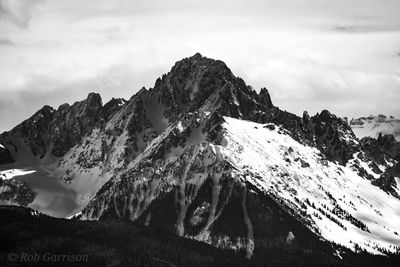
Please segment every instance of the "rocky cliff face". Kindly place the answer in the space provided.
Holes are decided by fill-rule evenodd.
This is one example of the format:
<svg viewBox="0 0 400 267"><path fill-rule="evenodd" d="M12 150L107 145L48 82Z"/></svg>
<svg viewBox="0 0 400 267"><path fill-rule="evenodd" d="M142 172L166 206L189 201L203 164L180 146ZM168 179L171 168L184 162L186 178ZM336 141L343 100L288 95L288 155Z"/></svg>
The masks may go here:
<svg viewBox="0 0 400 267"><path fill-rule="evenodd" d="M49 134L50 138L49 143L54 144L51 152L54 156L59 157L64 155L72 147L80 141L85 134L90 133L95 127L99 127L105 120L105 115L102 107L102 103L100 95L91 93L85 101L77 102L70 106L67 104L60 106L58 110L54 112L52 120L49 129Z"/></svg>
<svg viewBox="0 0 400 267"><path fill-rule="evenodd" d="M7 148L10 147L14 154L18 154L18 146L13 138L18 137L22 140L35 157L42 158L49 154L53 155L57 157L61 157L82 139L84 135L88 133L103 122L105 117L100 96L100 95L91 93L86 100L75 103L71 106L67 104L63 104L56 110L48 106L45 106L31 117L10 131L2 134L0 139Z"/></svg>
<svg viewBox="0 0 400 267"><path fill-rule="evenodd" d="M0 135L0 166L0 170L15 169L24 169L35 170L28 175L43 173L44 177L49 176L54 180L60 180L61 186L71 185L64 190L67 192L72 190L78 192L77 207L83 205L84 201L91 192L88 188L93 187L94 192L98 189L96 186L98 177L91 179L86 177L92 177L97 175L97 171L92 168L96 165L101 165L102 155L98 156L93 152L97 149L93 146L84 154L76 155L76 151L70 150L76 146L89 148L89 142L81 143L86 137L95 135L92 131L98 131L104 127L106 120L119 110L126 101L121 99L113 99L103 107L101 98L99 94L91 93L85 100L77 102L71 105L63 104L57 109L45 106L29 118L11 130ZM29 190L25 183L21 183L21 191ZM75 176L81 182L70 185ZM74 173L72 167L73 163L80 173ZM83 170L91 170L91 175L84 174ZM74 155L75 161L70 162L71 155ZM73 210L65 213L74 212Z"/></svg>
<svg viewBox="0 0 400 267"><path fill-rule="evenodd" d="M0 164L2 164L13 163L15 160L10 152L4 145L0 144Z"/></svg>
<svg viewBox="0 0 400 267"><path fill-rule="evenodd" d="M320 237L351 248L355 242L372 253L392 249L399 240L397 220L399 216L392 208L400 203L396 196L399 191L394 171L388 177L387 172L395 167L398 161L391 139L381 137L378 141L358 140L347 122L325 110L313 116L305 112L303 118L273 106L268 90L264 88L258 93L240 78L233 75L225 63L196 54L175 63L170 72L157 79L153 88L143 88L128 100L114 99L103 106L98 95L90 94L87 99L72 105L64 104L56 110L46 106L25 122L0 137L0 141L18 163L21 151L32 151L33 157L67 188L77 193L77 207L72 213L81 212L81 218L94 220L108 218L134 221L164 229L186 237L203 241L221 247L234 249L250 257L262 255L263 248L276 246L289 252L299 248L307 250L329 245L320 241ZM379 235L385 229L390 229L384 236ZM380 206L380 210L370 208Z"/></svg>
<svg viewBox="0 0 400 267"><path fill-rule="evenodd" d="M396 189L398 185L395 178L400 176L399 168L400 152L400 142L397 142L393 135L385 135L379 134L377 139L369 137L365 137L360 140L360 143L363 151L365 151L368 159L371 160L369 164L374 173L376 173L380 177L372 182L372 183L377 186L396 197L400 199L400 195ZM379 165L381 166L379 169Z"/></svg>

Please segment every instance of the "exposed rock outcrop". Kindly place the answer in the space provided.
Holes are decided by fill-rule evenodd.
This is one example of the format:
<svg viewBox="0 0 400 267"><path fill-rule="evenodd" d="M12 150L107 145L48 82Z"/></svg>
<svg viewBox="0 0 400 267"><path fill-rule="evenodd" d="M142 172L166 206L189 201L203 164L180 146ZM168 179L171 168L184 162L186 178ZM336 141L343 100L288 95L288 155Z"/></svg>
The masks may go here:
<svg viewBox="0 0 400 267"><path fill-rule="evenodd" d="M15 160L10 152L5 146L0 144L0 164L2 164L13 163Z"/></svg>
<svg viewBox="0 0 400 267"><path fill-rule="evenodd" d="M69 104L63 104L56 111L49 106L45 106L31 117L20 124L10 131L0 135L0 139L8 149L10 149L14 154L18 153L18 146L16 138L21 139L33 155L41 159L49 154L60 157L66 154L72 147L80 142L84 136L95 128L101 125L105 118L100 94L90 93L86 100L74 103L71 107Z"/></svg>
<svg viewBox="0 0 400 267"><path fill-rule="evenodd" d="M34 201L35 193L30 190L24 182L13 179L8 180L4 180L0 171L0 205L4 205L27 206Z"/></svg>

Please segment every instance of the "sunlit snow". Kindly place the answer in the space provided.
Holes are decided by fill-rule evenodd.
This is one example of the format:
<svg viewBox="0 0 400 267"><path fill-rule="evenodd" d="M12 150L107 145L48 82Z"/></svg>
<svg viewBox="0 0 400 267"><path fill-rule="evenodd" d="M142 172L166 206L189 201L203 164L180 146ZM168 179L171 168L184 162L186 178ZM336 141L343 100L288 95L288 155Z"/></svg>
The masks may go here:
<svg viewBox="0 0 400 267"><path fill-rule="evenodd" d="M8 170L4 170L0 172L0 174L3 174L0 177L7 180L18 176L23 176L29 174L37 172L35 170L23 169L10 169Z"/></svg>
<svg viewBox="0 0 400 267"><path fill-rule="evenodd" d="M341 244L354 250L356 244L370 252L380 254L382 248L393 251L400 245L400 200L386 193L377 187L372 185L370 181L359 176L349 165L345 166L338 165L325 159L317 149L303 145L296 141L286 134L278 126L274 131L266 128L261 124L225 117L225 127L227 132L222 146L216 146L216 150L241 171L245 178L277 200L281 199L289 207L295 210L300 215L302 220L310 221L312 230L326 239Z"/></svg>

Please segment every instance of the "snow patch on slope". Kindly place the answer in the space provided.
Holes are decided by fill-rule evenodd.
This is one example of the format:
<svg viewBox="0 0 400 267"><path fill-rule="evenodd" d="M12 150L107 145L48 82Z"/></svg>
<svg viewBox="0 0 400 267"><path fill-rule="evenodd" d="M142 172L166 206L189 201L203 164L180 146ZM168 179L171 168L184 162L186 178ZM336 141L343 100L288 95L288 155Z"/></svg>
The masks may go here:
<svg viewBox="0 0 400 267"><path fill-rule="evenodd" d="M278 127L274 130L266 128L261 124L225 117L226 122L224 126L226 130L225 141L226 147L216 146L216 150L241 171L245 178L259 188L265 191L277 201L281 201L295 213L300 215L300 219L308 223L312 230L326 239L355 250L358 246L372 253L381 254L383 249L394 251L396 246L400 246L400 201L371 184L371 182L359 176L349 165L345 167L326 160L317 148L305 146L299 143L286 134Z"/></svg>
<svg viewBox="0 0 400 267"><path fill-rule="evenodd" d="M8 169L10 170L6 170L0 171L0 176L1 178L6 180L11 179L15 177L22 176L34 173L36 172L36 170L22 169Z"/></svg>
<svg viewBox="0 0 400 267"><path fill-rule="evenodd" d="M398 177L394 177L396 184L396 188L395 189L400 196L400 178Z"/></svg>
<svg viewBox="0 0 400 267"><path fill-rule="evenodd" d="M75 192L76 196L75 200L77 207L73 213L80 212L95 195L100 188L105 183L122 168L124 163L123 159L128 135L127 131L125 131L113 141L111 137L101 134L99 129L95 129L91 134L85 137L83 141L68 152L54 167L53 171L56 177L60 177L60 181L64 183L66 188ZM105 144L112 149L104 149Z"/></svg>

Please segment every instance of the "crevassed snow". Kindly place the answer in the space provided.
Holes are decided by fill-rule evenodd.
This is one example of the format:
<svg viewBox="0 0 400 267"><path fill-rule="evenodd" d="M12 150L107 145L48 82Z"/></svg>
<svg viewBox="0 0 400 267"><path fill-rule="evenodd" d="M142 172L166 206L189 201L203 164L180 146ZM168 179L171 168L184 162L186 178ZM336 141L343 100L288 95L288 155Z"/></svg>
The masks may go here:
<svg viewBox="0 0 400 267"><path fill-rule="evenodd" d="M29 174L37 172L35 171L37 170L21 169L10 169L8 170L4 170L0 172L0 174L2 174L1 178L6 179L6 180L11 179L18 176L23 176Z"/></svg>
<svg viewBox="0 0 400 267"><path fill-rule="evenodd" d="M384 192L367 180L359 176L348 166L344 167L324 159L320 152L315 148L302 145L287 135L280 132L278 126L276 130L263 129L264 125L246 121L225 117L226 122L224 126L227 132L225 136L225 146L215 146L216 150L241 171L246 179L276 199L280 199L299 214L303 211L302 219L311 223L310 229L328 240L338 243L354 250L356 244L372 253L381 253L380 247L394 252L396 246L400 246L400 200ZM360 226L359 222L363 223L365 227Z"/></svg>

